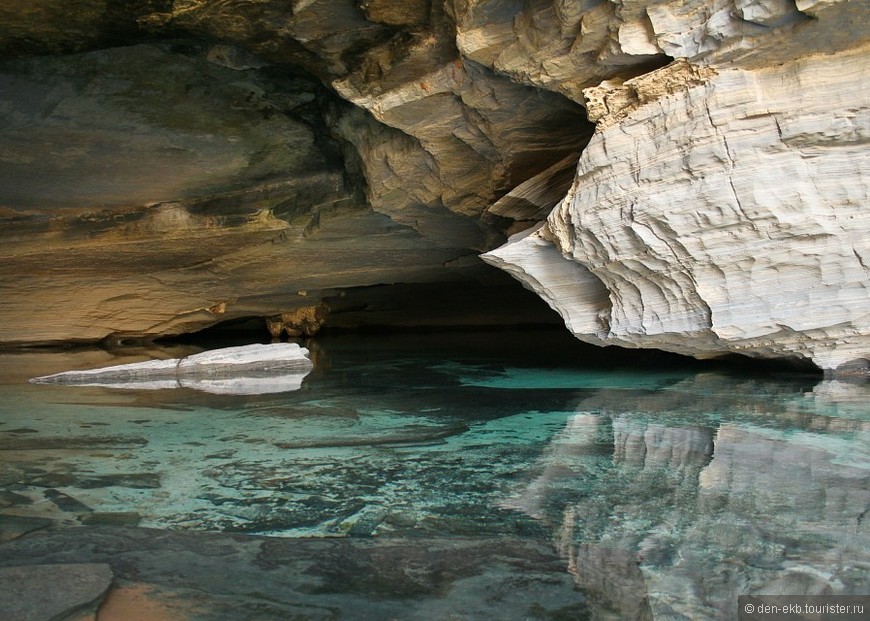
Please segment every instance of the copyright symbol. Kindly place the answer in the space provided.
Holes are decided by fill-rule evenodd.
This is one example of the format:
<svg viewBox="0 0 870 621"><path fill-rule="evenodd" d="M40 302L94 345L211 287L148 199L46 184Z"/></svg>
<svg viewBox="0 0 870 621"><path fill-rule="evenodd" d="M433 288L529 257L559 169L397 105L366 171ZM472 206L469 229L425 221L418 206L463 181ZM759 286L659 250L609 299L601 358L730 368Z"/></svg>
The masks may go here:
<svg viewBox="0 0 870 621"><path fill-rule="evenodd" d="M754 605L750 604L746 604L744 607L744 611L748 614L752 614L753 613L755 609Z"/></svg>

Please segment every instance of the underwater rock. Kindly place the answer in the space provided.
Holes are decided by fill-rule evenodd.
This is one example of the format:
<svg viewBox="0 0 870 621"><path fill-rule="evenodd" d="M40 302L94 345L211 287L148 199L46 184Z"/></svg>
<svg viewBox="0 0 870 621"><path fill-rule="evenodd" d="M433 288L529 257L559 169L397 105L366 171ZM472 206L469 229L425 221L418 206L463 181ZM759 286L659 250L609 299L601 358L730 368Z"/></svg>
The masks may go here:
<svg viewBox="0 0 870 621"><path fill-rule="evenodd" d="M64 512L75 513L88 513L92 512L92 508L70 495L55 489L49 489L44 492L45 498L51 501L59 509Z"/></svg>
<svg viewBox="0 0 870 621"><path fill-rule="evenodd" d="M113 574L108 564L103 563L57 564L0 568L0 618L27 621L37 621L69 618L74 613L82 613L88 610L93 614L111 585Z"/></svg>
<svg viewBox="0 0 870 621"><path fill-rule="evenodd" d="M390 538L334 539L240 537L226 534L178 532L124 527L93 526L34 534L4 545L0 564L62 562L70 557L84 558L93 563L111 562L120 587L135 583L150 585L152 598L171 612L160 618L217 620L227 619L444 619L459 610L465 619L580 619L590 617L583 591L574 588L563 563L547 544L517 537L483 538L419 538L398 541ZM0 600L0 618L18 620L26 617L4 615L4 602Z"/></svg>
<svg viewBox="0 0 870 621"><path fill-rule="evenodd" d="M258 344L212 350L178 359L156 360L78 371L69 371L30 379L31 383L45 384L52 383L86 386L104 386L118 388L152 390L184 387L219 394L262 394L295 390L301 387L302 380L313 368L307 349L295 343L275 343L267 345Z"/></svg>
<svg viewBox="0 0 870 621"><path fill-rule="evenodd" d="M23 517L23 516L0 514L0 544L16 539L28 533L48 527L54 522L50 519L30 516Z"/></svg>

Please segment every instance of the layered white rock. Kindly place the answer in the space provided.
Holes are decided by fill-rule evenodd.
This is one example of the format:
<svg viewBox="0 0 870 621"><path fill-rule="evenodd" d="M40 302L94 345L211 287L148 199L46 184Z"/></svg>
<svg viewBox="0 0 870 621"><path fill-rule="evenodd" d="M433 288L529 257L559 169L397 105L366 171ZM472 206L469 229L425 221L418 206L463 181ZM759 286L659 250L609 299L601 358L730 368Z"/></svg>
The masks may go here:
<svg viewBox="0 0 870 621"><path fill-rule="evenodd" d="M456 44L463 56L518 81L553 90L582 103L584 89L607 79L617 79L640 75L675 58L720 65L737 61L747 66L769 65L816 53L831 53L847 49L866 40L866 24L870 14L869 3L846 0L615 0L600 2L593 0L538 0L534 2L506 3L502 0L458 0L453 3L453 14L456 24Z"/></svg>
<svg viewBox="0 0 870 621"><path fill-rule="evenodd" d="M50 383L148 390L184 387L217 394L261 394L292 391L300 388L303 379L314 367L308 357L309 351L295 343L275 343L267 345L258 344L212 350L178 359L156 360L78 371L69 371L31 379L31 383Z"/></svg>
<svg viewBox="0 0 870 621"><path fill-rule="evenodd" d="M680 62L624 84L605 85L591 94L606 105L599 107L599 129L581 158L572 190L538 231L517 236L483 258L513 274L557 310L578 338L594 343L657 348L703 357L733 352L766 357L798 357L827 369L870 356L870 213L866 210L870 183L870 59L866 48L824 56L813 56L764 69L706 68L702 71ZM692 80L669 79L683 71L692 74Z"/></svg>

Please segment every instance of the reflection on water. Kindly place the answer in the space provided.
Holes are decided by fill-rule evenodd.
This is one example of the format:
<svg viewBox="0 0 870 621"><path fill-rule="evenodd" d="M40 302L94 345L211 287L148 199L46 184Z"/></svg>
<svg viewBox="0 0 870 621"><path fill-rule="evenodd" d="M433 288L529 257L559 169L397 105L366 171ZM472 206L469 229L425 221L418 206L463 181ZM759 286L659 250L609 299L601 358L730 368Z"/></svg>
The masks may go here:
<svg viewBox="0 0 870 621"><path fill-rule="evenodd" d="M550 543L564 559L564 568L587 596L592 619L732 619L737 593L867 593L870 581L870 387L801 377L757 378L695 368L589 368L555 358L564 345L544 335L463 335L455 342L440 336L392 339L330 337L309 344L316 366L299 391L281 394L220 396L183 390L135 392L97 388L26 385L23 378L70 367L69 354L20 354L3 356L0 414L0 516L79 523L129 523L162 528L248 532L281 536L420 537L521 537ZM92 353L94 367L108 354Z"/></svg>
<svg viewBox="0 0 870 621"><path fill-rule="evenodd" d="M808 392L794 392L789 386L767 381L738 380L714 374L701 374L683 379L658 392L596 395L578 403L577 412L546 448L527 484L504 503L546 522L578 583L594 595L597 611L610 611L614 618L717 618L732 607L736 593L789 594L866 593L870 584L870 528L864 520L870 506L870 422L867 387L827 382Z"/></svg>

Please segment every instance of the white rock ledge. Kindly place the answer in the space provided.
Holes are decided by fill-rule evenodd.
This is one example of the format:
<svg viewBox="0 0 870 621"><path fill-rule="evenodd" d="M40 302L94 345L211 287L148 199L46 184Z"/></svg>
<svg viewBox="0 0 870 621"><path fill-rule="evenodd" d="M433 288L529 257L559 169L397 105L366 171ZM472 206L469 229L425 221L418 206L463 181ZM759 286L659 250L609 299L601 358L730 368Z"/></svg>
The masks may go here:
<svg viewBox="0 0 870 621"><path fill-rule="evenodd" d="M263 394L299 390L304 378L314 366L308 357L309 351L295 343L278 343L268 345L258 344L212 350L178 359L156 360L78 371L69 371L30 379L30 383L88 386L100 386L129 389L152 390L175 388L187 388L217 394Z"/></svg>
<svg viewBox="0 0 870 621"><path fill-rule="evenodd" d="M694 72L692 80L665 79L691 67L674 64L643 77L652 84L660 72L663 88L642 98L607 96L607 102L633 101L627 108L607 107L613 122L602 122L580 159L573 187L540 228L511 238L506 245L482 256L484 260L507 271L550 304L579 339L596 344L662 349L704 358L730 353L811 361L821 369L859 368L870 356L870 56L865 48L826 56L814 56L760 70L729 68Z"/></svg>

